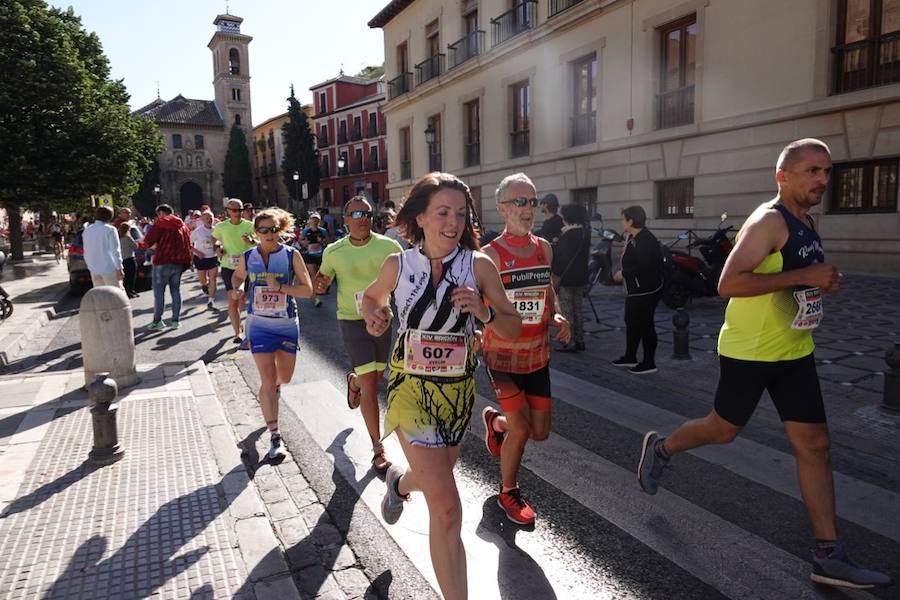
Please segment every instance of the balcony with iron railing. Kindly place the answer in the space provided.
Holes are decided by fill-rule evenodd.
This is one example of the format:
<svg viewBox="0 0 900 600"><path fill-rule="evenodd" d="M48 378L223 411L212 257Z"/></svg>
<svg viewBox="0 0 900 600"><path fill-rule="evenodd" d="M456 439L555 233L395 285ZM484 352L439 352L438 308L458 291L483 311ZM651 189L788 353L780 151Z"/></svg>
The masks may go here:
<svg viewBox="0 0 900 600"><path fill-rule="evenodd" d="M411 179L411 161L407 160L405 161L400 161L400 165L401 179L406 180Z"/></svg>
<svg viewBox="0 0 900 600"><path fill-rule="evenodd" d="M339 132L337 142L339 144L344 144L348 142L348 140L347 133L345 129L343 129Z"/></svg>
<svg viewBox="0 0 900 600"><path fill-rule="evenodd" d="M441 75L444 69L444 62L445 54L439 53L423 61L415 66L416 74L416 86L421 85L432 79Z"/></svg>
<svg viewBox="0 0 900 600"><path fill-rule="evenodd" d="M323 134L318 136L318 147L321 148L325 148L329 146L330 142L327 134Z"/></svg>
<svg viewBox="0 0 900 600"><path fill-rule="evenodd" d="M448 45L448 51L449 57L448 68L451 69L463 63L472 58L481 55L485 48L485 31L481 30L477 30L470 33L452 44Z"/></svg>
<svg viewBox="0 0 900 600"><path fill-rule="evenodd" d="M329 166L327 163L323 163L325 164L320 165L319 169L320 171L320 177L322 178L326 178L330 177L329 170Z"/></svg>
<svg viewBox="0 0 900 600"><path fill-rule="evenodd" d="M363 172L363 168L362 161L353 159L350 163L350 174L359 174Z"/></svg>
<svg viewBox="0 0 900 600"><path fill-rule="evenodd" d="M376 137L379 135L377 126L370 123L368 127L367 126L366 137L369 138Z"/></svg>
<svg viewBox="0 0 900 600"><path fill-rule="evenodd" d="M694 119L694 86L690 85L658 94L658 128L663 129L693 123Z"/></svg>
<svg viewBox="0 0 900 600"><path fill-rule="evenodd" d="M350 137L351 141L358 141L362 139L362 135L361 128L357 127L354 127L351 133Z"/></svg>
<svg viewBox="0 0 900 600"><path fill-rule="evenodd" d="M492 36L492 47L495 47L517 35L531 29L535 26L536 18L537 0L526 0L516 5L510 10L491 20Z"/></svg>
<svg viewBox="0 0 900 600"><path fill-rule="evenodd" d="M369 159L366 164L366 172L375 172L381 170L381 168L377 160L373 160Z"/></svg>
<svg viewBox="0 0 900 600"><path fill-rule="evenodd" d="M388 82L388 92L389 100L392 100L410 91L411 87L412 75L410 72L404 72Z"/></svg>
<svg viewBox="0 0 900 600"><path fill-rule="evenodd" d="M549 0L548 13L548 17L552 17L569 8L583 1L584 0Z"/></svg>
<svg viewBox="0 0 900 600"><path fill-rule="evenodd" d="M429 171L434 172L442 170L442 157L440 151L430 151L429 154Z"/></svg>
<svg viewBox="0 0 900 600"><path fill-rule="evenodd" d="M577 146L596 142L596 112L589 112L571 117L572 135L572 146Z"/></svg>
<svg viewBox="0 0 900 600"><path fill-rule="evenodd" d="M833 47L835 70L834 93L843 93L893 83L900 81L900 31L891 33L849 44Z"/></svg>
<svg viewBox="0 0 900 600"><path fill-rule="evenodd" d="M530 130L524 130L514 131L510 133L510 154L511 158L523 157L528 155L530 151L529 138Z"/></svg>
<svg viewBox="0 0 900 600"><path fill-rule="evenodd" d="M473 143L468 143L464 145L464 167L470 167L480 165L480 142L475 142Z"/></svg>

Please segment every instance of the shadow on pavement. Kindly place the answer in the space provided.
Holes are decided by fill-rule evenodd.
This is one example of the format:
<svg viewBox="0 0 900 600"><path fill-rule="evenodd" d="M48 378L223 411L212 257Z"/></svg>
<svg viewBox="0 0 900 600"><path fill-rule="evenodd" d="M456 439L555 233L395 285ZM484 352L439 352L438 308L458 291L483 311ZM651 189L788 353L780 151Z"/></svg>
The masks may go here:
<svg viewBox="0 0 900 600"><path fill-rule="evenodd" d="M103 586L107 595L114 598L137 597L144 598L150 596L170 579L178 576L197 562L211 549L207 546L176 555L179 550L204 530L227 509L230 503L228 496L219 496L219 483L201 487L165 503L129 537L123 546L105 560L100 560L107 550L108 541L104 536L96 535L81 544L74 554L65 570L43 597L47 600L82 597L93 597ZM243 468L237 467L224 477Z"/></svg>
<svg viewBox="0 0 900 600"><path fill-rule="evenodd" d="M30 510L88 476L101 467L87 460L74 469L52 481L45 484L26 495L18 498L12 503L0 514L0 518L6 518L18 513Z"/></svg>
<svg viewBox="0 0 900 600"><path fill-rule="evenodd" d="M482 519L476 529L477 536L496 545L499 551L498 562L498 584L500 596L503 600L518 600L524 598L539 598L547 600L553 600L557 597L543 570L533 558L516 545L515 538L518 532L533 530L533 526L527 527L517 525L508 520L504 512L497 504L497 496L493 495L484 501Z"/></svg>

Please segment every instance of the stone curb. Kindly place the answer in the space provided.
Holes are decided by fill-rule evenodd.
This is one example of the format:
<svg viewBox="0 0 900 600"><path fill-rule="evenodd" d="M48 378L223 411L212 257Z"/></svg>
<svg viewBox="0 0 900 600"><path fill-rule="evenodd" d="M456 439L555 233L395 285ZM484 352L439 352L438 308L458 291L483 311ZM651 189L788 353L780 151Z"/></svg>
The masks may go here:
<svg viewBox="0 0 900 600"><path fill-rule="evenodd" d="M300 600L301 596L297 589L259 493L240 457L233 431L204 362L198 361L188 366L187 370L193 392L198 404L198 412L208 434L211 448L222 478L221 489L229 504L233 530L238 541L239 549L247 567L249 580L253 585L257 598L275 598L290 600Z"/></svg>
<svg viewBox="0 0 900 600"><path fill-rule="evenodd" d="M34 336L34 334L47 324L56 314L56 308L52 307L41 311L33 311L39 313L36 319L29 319L26 323L23 330L6 335L0 338L0 367L4 367L10 364L19 354L27 344ZM58 305L62 300L62 296L54 303Z"/></svg>

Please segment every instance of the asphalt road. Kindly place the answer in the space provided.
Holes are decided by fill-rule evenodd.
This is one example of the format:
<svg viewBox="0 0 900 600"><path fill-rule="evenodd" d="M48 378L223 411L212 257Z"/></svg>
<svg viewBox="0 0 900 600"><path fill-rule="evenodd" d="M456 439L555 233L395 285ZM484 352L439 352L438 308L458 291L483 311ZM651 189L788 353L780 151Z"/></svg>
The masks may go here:
<svg viewBox="0 0 900 600"><path fill-rule="evenodd" d="M789 449L770 435L751 436L732 455L693 453L679 456L656 497L640 494L634 474L642 432L664 413L678 419L703 412L700 398L673 398L672 391L646 382L628 384L573 357L554 354L552 366L576 382L555 396L551 440L528 448L519 483L539 515L534 529L517 528L505 521L495 503L499 481L498 464L484 450L477 416L464 443L457 476L464 503L464 535L469 556L471 598L832 598L855 597L900 598L898 587L868 594L815 587L808 583L810 540L805 510L798 498ZM350 426L357 434L362 420L343 405L345 357L334 314L334 294L318 309L301 300L301 350L293 386L285 391L286 440L322 453L309 458L310 468L321 471L333 441ZM180 331L147 332L152 312L152 293L146 292L133 304L137 362L141 363L235 361L252 388L259 384L250 353L235 351L225 311L208 311L194 275L187 275L182 289L185 300ZM895 473L864 472L864 457L836 457L843 478L839 492L853 498L870 498L871 505L840 506L840 530L856 560L900 577L900 504ZM23 362L18 368L72 369L80 367L80 337L76 298L69 298L54 325L59 330L38 362ZM395 556L398 561L412 560L430 580L423 543L423 501L396 526L351 539L356 553L378 552L379 535L391 535L410 558ZM384 491L380 479L358 477L365 469L367 448L353 447L343 474L368 505ZM484 375L479 374L480 407L491 394ZM613 395L607 388L621 389L623 395Z"/></svg>

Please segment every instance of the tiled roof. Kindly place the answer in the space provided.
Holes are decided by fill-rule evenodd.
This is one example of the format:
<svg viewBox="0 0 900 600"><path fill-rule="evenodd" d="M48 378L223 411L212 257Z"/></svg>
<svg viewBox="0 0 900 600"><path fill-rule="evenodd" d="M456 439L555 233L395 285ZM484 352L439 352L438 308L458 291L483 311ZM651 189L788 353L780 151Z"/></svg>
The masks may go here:
<svg viewBox="0 0 900 600"><path fill-rule="evenodd" d="M310 87L309 89L314 90L325 86L335 82L341 82L362 85L367 85L378 81L381 77L373 79L365 79L357 77L344 75L339 76Z"/></svg>
<svg viewBox="0 0 900 600"><path fill-rule="evenodd" d="M413 3L414 0L391 0L388 5L383 8L379 13L368 22L368 26L371 28L381 28L406 8Z"/></svg>
<svg viewBox="0 0 900 600"><path fill-rule="evenodd" d="M224 127L224 121L217 108L214 101L189 99L179 95L167 102L158 99L134 112L135 116L145 116L153 118L158 124L185 124L209 127Z"/></svg>

